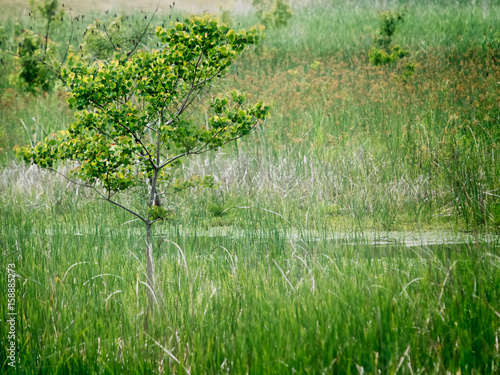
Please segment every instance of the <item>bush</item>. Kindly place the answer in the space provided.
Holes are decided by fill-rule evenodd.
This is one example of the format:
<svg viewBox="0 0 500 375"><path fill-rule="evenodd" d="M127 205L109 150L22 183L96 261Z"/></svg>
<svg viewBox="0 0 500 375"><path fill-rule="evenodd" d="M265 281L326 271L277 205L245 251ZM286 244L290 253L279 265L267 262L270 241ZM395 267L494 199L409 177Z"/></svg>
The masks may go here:
<svg viewBox="0 0 500 375"><path fill-rule="evenodd" d="M391 11L387 10L379 13L380 24L379 29L379 34L376 38L376 43L377 45L386 49L388 48L396 31L399 22L404 22L404 17L406 13L406 8L402 11Z"/></svg>
<svg viewBox="0 0 500 375"><path fill-rule="evenodd" d="M257 10L256 14L260 21L267 27L274 27L278 28L287 26L289 21L293 15L290 5L288 0L253 0L252 4Z"/></svg>
<svg viewBox="0 0 500 375"><path fill-rule="evenodd" d="M404 16L406 12L406 8L402 11L389 11L387 10L379 13L380 24L379 27L379 33L375 38L375 46L370 50L369 55L370 63L374 65L384 65L396 61L410 54L398 45L394 45L391 49L390 46L393 37L396 32L398 23L404 21Z"/></svg>
<svg viewBox="0 0 500 375"><path fill-rule="evenodd" d="M52 90L55 84L56 76L53 69L50 68L45 62L48 50L50 51L48 47L44 50L40 47L42 43L40 36L35 34L31 31L25 31L21 37L21 41L19 44L18 52L21 68L19 73L19 77L21 81L21 85L29 92L34 93L40 89L45 92L48 92Z"/></svg>
<svg viewBox="0 0 500 375"><path fill-rule="evenodd" d="M31 1L30 5L35 8L40 15L43 25L44 34L38 34L30 30L24 30L17 26L16 35L18 43L18 56L20 60L21 67L19 77L26 90L34 94L38 89L47 92L53 89L57 76L54 69L51 65L50 61L54 56L58 47L57 43L53 42L49 36L53 28L62 22L64 15L64 11L59 9L58 0L46 0L38 2ZM29 13L33 20L35 19L35 10Z"/></svg>
<svg viewBox="0 0 500 375"><path fill-rule="evenodd" d="M395 45L392 49L390 54L385 51L385 50L374 47L370 50L369 55L370 64L379 66L380 65L385 65L391 63L409 55L409 53L401 48L399 45ZM413 69L414 72L414 66Z"/></svg>

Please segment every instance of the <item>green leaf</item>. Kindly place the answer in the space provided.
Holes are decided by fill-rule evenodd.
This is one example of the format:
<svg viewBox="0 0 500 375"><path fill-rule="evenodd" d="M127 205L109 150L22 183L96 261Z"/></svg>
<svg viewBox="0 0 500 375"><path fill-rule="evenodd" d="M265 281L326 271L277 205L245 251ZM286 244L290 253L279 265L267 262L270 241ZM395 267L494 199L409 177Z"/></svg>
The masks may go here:
<svg viewBox="0 0 500 375"><path fill-rule="evenodd" d="M219 50L222 55L227 56L228 54L228 50L226 46L223 46L219 47Z"/></svg>

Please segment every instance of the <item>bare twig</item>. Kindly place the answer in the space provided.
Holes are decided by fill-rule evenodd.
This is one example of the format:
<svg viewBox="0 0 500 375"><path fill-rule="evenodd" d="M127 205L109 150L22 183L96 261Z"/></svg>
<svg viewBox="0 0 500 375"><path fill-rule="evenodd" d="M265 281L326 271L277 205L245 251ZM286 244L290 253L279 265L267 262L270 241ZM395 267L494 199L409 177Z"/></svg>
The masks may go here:
<svg viewBox="0 0 500 375"><path fill-rule="evenodd" d="M132 49L127 54L127 58L131 56L139 45L146 34L149 27L155 16L159 8L159 2L155 10L148 23L143 31L143 32L136 42Z"/></svg>

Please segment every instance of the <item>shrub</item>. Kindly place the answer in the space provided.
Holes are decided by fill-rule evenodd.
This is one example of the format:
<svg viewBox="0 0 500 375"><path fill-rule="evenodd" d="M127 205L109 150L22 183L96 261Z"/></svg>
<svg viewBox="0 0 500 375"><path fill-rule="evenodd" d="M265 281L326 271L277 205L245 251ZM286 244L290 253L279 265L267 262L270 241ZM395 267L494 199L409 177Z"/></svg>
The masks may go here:
<svg viewBox="0 0 500 375"><path fill-rule="evenodd" d="M30 1L31 6L35 9L30 14L33 20L36 18L34 14L39 13L43 27L43 34L39 34L31 30L26 30L22 29L18 26L16 31L18 43L18 56L20 60L21 68L19 74L22 83L27 91L34 93L38 90L49 91L54 87L57 76L53 68L50 61L54 56L58 47L56 43L49 38L53 27L59 24L63 19L64 15L64 11L59 9L58 0L44 0L42 1Z"/></svg>
<svg viewBox="0 0 500 375"><path fill-rule="evenodd" d="M390 54L385 51L385 50L374 47L370 50L369 55L370 64L379 66L380 65L385 65L391 63L409 55L409 53L401 48L399 45L395 45L392 49ZM414 71L414 65L413 68Z"/></svg>
<svg viewBox="0 0 500 375"><path fill-rule="evenodd" d="M369 59L371 64L376 65L384 65L395 61L410 54L397 45L390 47L393 37L396 32L398 23L404 21L404 17L406 13L406 8L402 11L383 11L379 13L380 24L379 25L379 34L374 38L375 42L375 46L373 46L369 53Z"/></svg>
<svg viewBox="0 0 500 375"><path fill-rule="evenodd" d="M253 0L252 4L257 10L256 14L260 21L267 27L274 27L278 28L287 26L289 21L293 15L290 5L288 0Z"/></svg>

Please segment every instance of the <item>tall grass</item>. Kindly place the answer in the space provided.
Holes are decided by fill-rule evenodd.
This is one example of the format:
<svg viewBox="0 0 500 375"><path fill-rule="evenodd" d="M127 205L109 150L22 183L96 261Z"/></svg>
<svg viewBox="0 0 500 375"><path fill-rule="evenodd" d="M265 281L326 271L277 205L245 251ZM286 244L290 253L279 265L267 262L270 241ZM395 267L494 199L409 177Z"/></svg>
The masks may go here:
<svg viewBox="0 0 500 375"><path fill-rule="evenodd" d="M15 263L18 274L17 293L19 352L18 372L75 373L287 373L291 372L336 373L390 373L497 372L500 358L498 347L500 262L498 240L484 243L473 241L458 245L375 247L367 243L362 234L352 234L336 241L303 235L299 237L291 235L291 228L270 212L241 210L238 218L247 230L236 235L208 237L196 221L190 223L190 232L176 226L157 228L157 256L158 286L153 324L145 318L147 298L142 253L144 239L134 222L116 229L121 213L96 201L79 207L67 201L61 209L57 198L52 205L35 208L19 204L1 206L1 243L4 253L1 264ZM1 324L0 337L6 337L6 325ZM1 294L6 296L6 285L2 282ZM7 367L4 356L1 360L4 371Z"/></svg>

